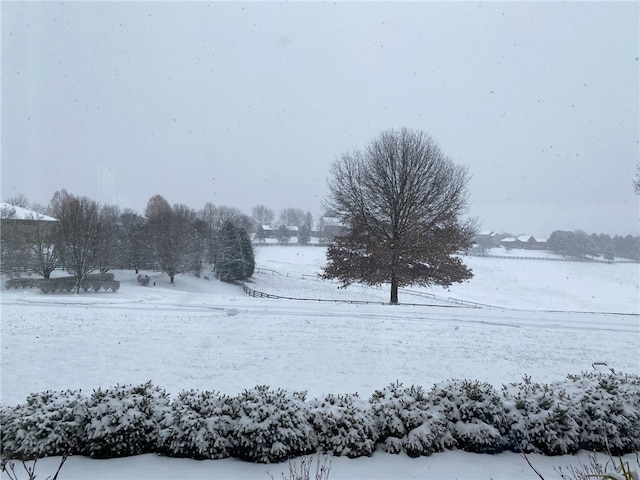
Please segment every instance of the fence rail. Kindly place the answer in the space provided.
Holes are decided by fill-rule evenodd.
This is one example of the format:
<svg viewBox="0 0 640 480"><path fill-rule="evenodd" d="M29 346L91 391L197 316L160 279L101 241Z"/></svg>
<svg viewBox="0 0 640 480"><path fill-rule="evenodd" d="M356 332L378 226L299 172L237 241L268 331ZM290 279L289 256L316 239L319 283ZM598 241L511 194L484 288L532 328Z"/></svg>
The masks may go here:
<svg viewBox="0 0 640 480"><path fill-rule="evenodd" d="M263 268L255 268L255 272L258 272L274 274L286 277L290 276L288 274L284 274L275 270Z"/></svg>
<svg viewBox="0 0 640 480"><path fill-rule="evenodd" d="M283 296L270 294L252 289L244 284L243 287L243 292L251 297L290 300L332 303L355 304L388 305L388 302L376 301L353 300L343 299L329 299L307 298ZM445 304L407 303L402 302L400 305L405 306L437 307L448 308L465 307L480 308L478 304L474 304L474 302L468 302L459 300L450 305Z"/></svg>
<svg viewBox="0 0 640 480"><path fill-rule="evenodd" d="M318 302L346 303L351 304L386 304L383 302L352 300L330 299L305 298L301 297L294 297L275 295L262 292L253 289L243 284L243 292L248 295L253 297L260 298L280 299L289 300L309 301Z"/></svg>
<svg viewBox="0 0 640 480"><path fill-rule="evenodd" d="M400 303L403 305L417 305L440 306L446 307L449 306L460 306L474 308L490 308L503 309L504 307L459 299L451 297L439 297L432 293L402 288L399 288L399 293L423 297L453 305L433 304ZM358 303L363 304L387 304L384 302L364 301L354 300L334 300L310 298L305 298L282 296L270 294L254 290L244 285L243 290L247 295L260 298L266 298L296 300L323 302L348 303L354 304ZM301 279L310 279L316 281L331 282L333 281L324 279L318 274L313 275L309 274L302 274ZM260 272L279 275L285 277L289 277L289 273L285 274L271 269L256 268L256 272Z"/></svg>
<svg viewBox="0 0 640 480"><path fill-rule="evenodd" d="M638 261L630 259L615 259L612 261L590 258L582 257L565 257L561 258L545 257L516 256L506 255L497 255L489 254L485 255L478 253L470 253L469 256L515 260L547 261L562 262L594 263L611 263L615 264L620 263L640 263Z"/></svg>

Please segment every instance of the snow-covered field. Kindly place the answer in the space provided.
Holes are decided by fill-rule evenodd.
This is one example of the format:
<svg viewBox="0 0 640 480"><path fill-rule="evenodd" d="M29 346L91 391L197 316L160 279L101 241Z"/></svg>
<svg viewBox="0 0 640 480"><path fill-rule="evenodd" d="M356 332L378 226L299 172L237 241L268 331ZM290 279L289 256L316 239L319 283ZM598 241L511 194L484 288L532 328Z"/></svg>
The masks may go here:
<svg viewBox="0 0 640 480"><path fill-rule="evenodd" d="M637 264L602 264L466 257L476 276L471 282L447 290L411 288L412 292L401 291L400 302L423 305L387 306L389 290L355 286L339 290L338 284L314 279L324 263L324 247L264 246L256 250L257 272L249 288L270 294L315 300L276 300L245 296L240 287L181 275L173 288L165 277L153 274L156 286L139 287L132 271L114 271L122 286L118 293L42 294L35 290L1 290L1 403L21 403L30 391L84 389L150 380L174 395L184 388L208 389L233 394L258 384L307 391L310 397L331 393L359 393L365 397L394 381L430 387L433 383L457 377L484 380L496 385L519 380L526 374L541 382L558 380L568 374L592 369L592 362L603 362L618 371L640 374L639 268ZM417 459L378 453L363 459L334 458L330 478L538 478L516 454L485 456L453 451ZM196 461L146 456L101 461L77 457L69 459L59 478L268 478L267 469L277 479L288 465L253 465L236 460ZM546 458L534 455L530 458L548 478L559 478L552 468L578 461L576 457ZM39 460L43 478L53 472L57 458ZM462 308L450 299L489 304L500 308ZM338 299L375 302L368 305L317 301Z"/></svg>

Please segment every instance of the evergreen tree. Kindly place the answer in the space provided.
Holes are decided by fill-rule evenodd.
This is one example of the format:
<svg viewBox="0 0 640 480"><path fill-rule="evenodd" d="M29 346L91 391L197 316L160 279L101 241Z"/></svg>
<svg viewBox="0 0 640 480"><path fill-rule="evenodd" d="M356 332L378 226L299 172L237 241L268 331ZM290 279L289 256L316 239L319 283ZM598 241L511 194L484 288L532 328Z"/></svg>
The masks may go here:
<svg viewBox="0 0 640 480"><path fill-rule="evenodd" d="M613 246L612 244L608 244L605 248L603 253L604 259L610 262L614 261L614 251Z"/></svg>
<svg viewBox="0 0 640 480"><path fill-rule="evenodd" d="M311 232L312 228L313 218L310 212L307 212L304 218L304 222L299 229L298 238L298 243L305 245L309 243L311 238Z"/></svg>
<svg viewBox="0 0 640 480"><path fill-rule="evenodd" d="M278 242L283 243L288 243L291 236L290 232L286 225L281 225L278 229L276 233Z"/></svg>
<svg viewBox="0 0 640 480"><path fill-rule="evenodd" d="M255 259L253 250L253 246L247 231L243 228L239 228L238 232L240 239L244 265L242 281L243 280L250 278L253 274L255 270Z"/></svg>
<svg viewBox="0 0 640 480"><path fill-rule="evenodd" d="M216 274L222 281L241 281L247 279L254 273L255 267L255 262L252 245L248 234L245 228L235 226L231 221L227 220L220 230L216 254Z"/></svg>
<svg viewBox="0 0 640 480"><path fill-rule="evenodd" d="M298 236L298 243L301 244L305 245L309 243L311 238L310 233L310 228L305 224L299 229Z"/></svg>
<svg viewBox="0 0 640 480"><path fill-rule="evenodd" d="M262 243L264 243L266 236L263 226L259 223L256 230L255 239Z"/></svg>

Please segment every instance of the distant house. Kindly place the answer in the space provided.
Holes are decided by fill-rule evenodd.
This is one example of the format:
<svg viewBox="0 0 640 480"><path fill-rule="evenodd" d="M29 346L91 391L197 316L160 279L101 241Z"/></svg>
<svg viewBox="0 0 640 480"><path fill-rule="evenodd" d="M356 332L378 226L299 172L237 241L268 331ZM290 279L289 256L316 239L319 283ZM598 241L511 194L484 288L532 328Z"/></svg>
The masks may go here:
<svg viewBox="0 0 640 480"><path fill-rule="evenodd" d="M264 238L271 238L275 237L275 230L269 225L262 225L262 229Z"/></svg>
<svg viewBox="0 0 640 480"><path fill-rule="evenodd" d="M541 237L536 237L529 235L521 235L515 238L511 237L505 238L501 240L500 244L504 247L508 249L516 248L520 249L537 250L543 250L547 248L547 240Z"/></svg>
<svg viewBox="0 0 640 480"><path fill-rule="evenodd" d="M29 239L33 237L43 226L59 220L24 208L13 206L2 201L0 204L0 265L3 272L9 272L16 269L25 269L28 265L31 254L29 252Z"/></svg>
<svg viewBox="0 0 640 480"><path fill-rule="evenodd" d="M321 219L321 226L320 236L327 241L330 241L337 236L345 235L348 230L348 226L341 223L337 217L326 216Z"/></svg>
<svg viewBox="0 0 640 480"><path fill-rule="evenodd" d="M507 238L503 238L500 242L500 245L507 249L507 250L511 249L516 248L516 238L510 237L505 237Z"/></svg>
<svg viewBox="0 0 640 480"><path fill-rule="evenodd" d="M517 248L520 248L532 250L542 250L546 249L547 245L546 239L540 237L536 237L528 235L520 235L516 240Z"/></svg>
<svg viewBox="0 0 640 480"><path fill-rule="evenodd" d="M260 243L276 243L279 239L279 233L283 226L281 225L277 226L265 225L261 225L254 236L254 241ZM298 235L299 230L298 226L288 226L284 226L290 238L290 242L295 241Z"/></svg>
<svg viewBox="0 0 640 480"><path fill-rule="evenodd" d="M471 253L475 254L479 254L486 255L490 249L499 245L499 241L495 232L493 231L481 231L475 234L473 249L472 247Z"/></svg>

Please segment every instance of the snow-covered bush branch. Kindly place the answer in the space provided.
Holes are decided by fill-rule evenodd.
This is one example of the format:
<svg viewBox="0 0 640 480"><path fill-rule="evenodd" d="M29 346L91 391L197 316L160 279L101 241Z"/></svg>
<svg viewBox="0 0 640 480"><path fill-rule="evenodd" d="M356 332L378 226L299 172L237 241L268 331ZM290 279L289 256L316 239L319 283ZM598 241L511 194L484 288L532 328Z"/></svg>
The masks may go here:
<svg viewBox="0 0 640 480"><path fill-rule="evenodd" d="M235 457L254 462L277 462L316 451L352 457L371 455L376 448L393 453L403 452L410 456L428 455L451 447L479 453L495 453L506 450L549 455L571 454L581 449L622 454L640 450L640 376L611 373L582 373L551 384L539 384L526 377L521 382L503 385L501 393L488 384L471 380L452 380L435 385L428 391L419 386L406 387L397 382L373 393L367 402L356 395L329 395L307 401L306 394L259 386L231 397L215 392L184 391L172 400L166 392L150 383L96 390L89 395L74 391L34 393L28 396L24 404L0 407L0 433L3 458L31 458L72 453L104 458L152 452L174 456L204 459Z"/></svg>

